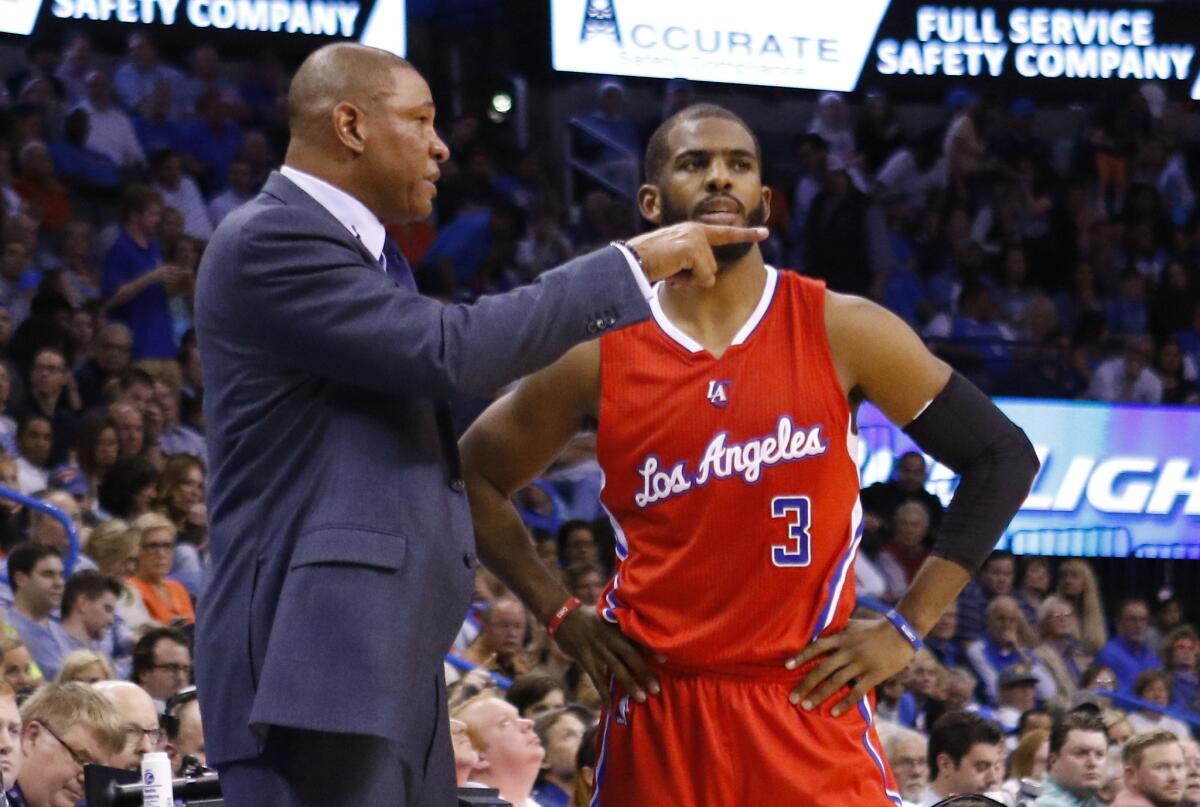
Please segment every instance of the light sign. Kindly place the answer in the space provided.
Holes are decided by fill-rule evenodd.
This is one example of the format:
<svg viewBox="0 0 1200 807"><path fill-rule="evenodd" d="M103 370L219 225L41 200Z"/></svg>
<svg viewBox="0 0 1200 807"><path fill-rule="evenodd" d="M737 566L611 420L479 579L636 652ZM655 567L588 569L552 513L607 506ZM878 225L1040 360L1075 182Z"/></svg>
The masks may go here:
<svg viewBox="0 0 1200 807"><path fill-rule="evenodd" d="M1044 554L1165 555L1173 548L1190 545L1186 554L1200 554L1200 408L1119 406L1094 403L998 399L999 407L1026 431L1043 465L1032 491L1010 527L1006 544L1017 550ZM860 459L864 486L888 478L895 457L916 446L872 407L864 406L859 416L862 449ZM948 502L953 489L953 473L937 464L930 473L930 489Z"/></svg>
<svg viewBox="0 0 1200 807"><path fill-rule="evenodd" d="M0 33L29 36L59 24L68 23L77 26L93 23L114 26L152 26L163 32L185 31L191 33L225 31L276 35L280 44L314 47L327 41L350 40L381 48L403 56L406 51L406 0L233 0L0 0Z"/></svg>
<svg viewBox="0 0 1200 807"><path fill-rule="evenodd" d="M874 50L875 68L881 75L1010 76L1028 79L1058 79L1062 78L1185 81L1193 75L1194 46L1184 41L1160 40L1155 12L1147 9L1028 8L1020 6L1005 10L989 6L970 8L922 5L915 10L912 37L905 39L881 38Z"/></svg>
<svg viewBox="0 0 1200 807"><path fill-rule="evenodd" d="M1146 6L1135 4L1066 4L1041 8L1010 2L939 5L900 0L863 0L841 5L820 0L742 0L731 15L729 5L688 0L550 0L553 68L602 75L624 75L840 91L900 85L915 93L943 93L950 87L989 83L1019 94L1086 92L1080 82L1161 80L1171 93L1200 98L1200 70L1194 44L1200 37L1200 18L1194 3L1179 0Z"/></svg>
<svg viewBox="0 0 1200 807"><path fill-rule="evenodd" d="M832 12L825 0L743 0L733 9L728 4L687 0L551 0L552 62L556 70L602 74L670 78L679 77L704 81L849 91L853 89L889 0L856 0L854 14Z"/></svg>

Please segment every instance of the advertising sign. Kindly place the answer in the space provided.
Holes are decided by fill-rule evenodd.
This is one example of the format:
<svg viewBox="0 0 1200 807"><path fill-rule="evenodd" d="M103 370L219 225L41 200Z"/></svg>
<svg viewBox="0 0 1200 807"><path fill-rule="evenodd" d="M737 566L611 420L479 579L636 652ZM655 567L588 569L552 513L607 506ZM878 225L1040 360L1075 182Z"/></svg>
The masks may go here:
<svg viewBox="0 0 1200 807"><path fill-rule="evenodd" d="M879 87L930 93L957 87L987 86L1016 94L1084 94L1099 83L1161 81L1173 95L1200 98L1200 71L1194 44L1200 36L1200 17L1193 3L1180 1L1151 4L1074 3L1040 6L1009 2L938 5L902 0L860 0L848 5L815 0L743 0L733 15L725 4L687 0L551 0L552 62L556 70L840 91Z"/></svg>
<svg viewBox="0 0 1200 807"><path fill-rule="evenodd" d="M1027 433L1043 465L1031 492L1011 526L1004 545L1031 554L1200 557L1200 408L1110 405L1090 402L998 399L998 406ZM894 458L916 446L871 406L863 406L860 412L860 466L864 486L889 478ZM955 481L952 471L936 463L931 471L928 488L948 503Z"/></svg>
<svg viewBox="0 0 1200 807"><path fill-rule="evenodd" d="M169 40L179 41L213 33L252 34L261 46L269 37L272 47L313 48L330 41L349 40L382 48L403 56L406 51L406 0L220 0L0 0L0 33L18 36L45 35L68 29L88 31L89 25L107 33L148 25Z"/></svg>

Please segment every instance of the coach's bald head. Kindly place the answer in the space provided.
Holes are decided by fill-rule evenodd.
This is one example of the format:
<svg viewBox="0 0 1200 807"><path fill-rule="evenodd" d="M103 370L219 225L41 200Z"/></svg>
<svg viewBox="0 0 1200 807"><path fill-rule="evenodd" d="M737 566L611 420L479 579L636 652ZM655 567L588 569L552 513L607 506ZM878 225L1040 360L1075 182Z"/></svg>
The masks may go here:
<svg viewBox="0 0 1200 807"><path fill-rule="evenodd" d="M292 167L318 177L355 196L386 223L398 223L423 218L431 213L439 163L448 158L448 150L433 129L435 107L428 85L410 62L385 51L348 42L326 46L312 53L295 73L287 99L291 138L285 162Z"/></svg>

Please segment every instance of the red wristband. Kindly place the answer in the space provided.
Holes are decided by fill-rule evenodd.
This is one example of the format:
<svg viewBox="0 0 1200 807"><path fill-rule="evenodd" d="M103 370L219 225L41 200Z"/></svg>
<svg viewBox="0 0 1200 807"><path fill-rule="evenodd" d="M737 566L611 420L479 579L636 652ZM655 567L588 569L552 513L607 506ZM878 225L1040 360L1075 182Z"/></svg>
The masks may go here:
<svg viewBox="0 0 1200 807"><path fill-rule="evenodd" d="M568 615L583 604L578 598L572 596L565 602L557 610L547 626L547 633L553 639L561 625Z"/></svg>

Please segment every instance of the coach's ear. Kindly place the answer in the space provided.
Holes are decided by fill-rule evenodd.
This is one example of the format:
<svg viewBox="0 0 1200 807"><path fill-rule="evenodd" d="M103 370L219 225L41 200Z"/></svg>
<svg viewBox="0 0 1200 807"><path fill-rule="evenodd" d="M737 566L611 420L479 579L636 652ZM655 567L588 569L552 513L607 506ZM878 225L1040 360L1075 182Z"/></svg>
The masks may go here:
<svg viewBox="0 0 1200 807"><path fill-rule="evenodd" d="M472 770L472 774L487 771L491 769L491 765L486 753L482 751L478 751L478 760Z"/></svg>
<svg viewBox="0 0 1200 807"><path fill-rule="evenodd" d="M656 185L645 184L638 188L637 199L639 211L643 218L656 226L661 225L662 212L661 207L661 191Z"/></svg>

